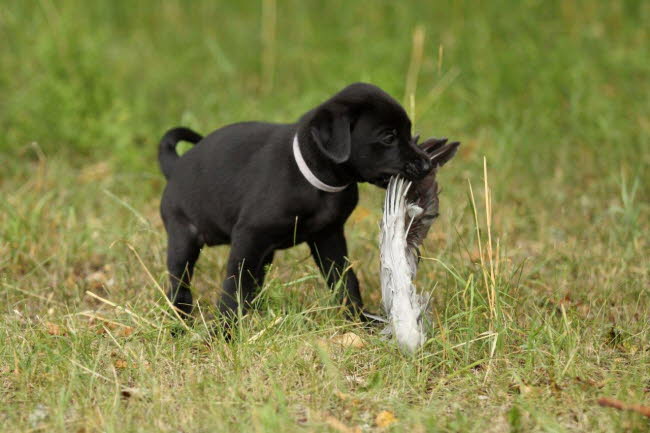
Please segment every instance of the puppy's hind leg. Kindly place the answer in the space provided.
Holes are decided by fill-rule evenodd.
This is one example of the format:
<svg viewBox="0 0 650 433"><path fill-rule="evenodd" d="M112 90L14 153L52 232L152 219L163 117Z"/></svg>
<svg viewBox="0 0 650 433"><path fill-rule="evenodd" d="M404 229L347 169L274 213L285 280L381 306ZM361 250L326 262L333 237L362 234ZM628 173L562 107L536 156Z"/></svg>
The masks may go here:
<svg viewBox="0 0 650 433"><path fill-rule="evenodd" d="M198 240L195 232L189 224L184 224L177 222L167 224L168 240L168 245L167 264L170 277L170 289L167 294L168 297L174 306L180 310L182 316L187 319L192 312L193 302L190 286L190 284L195 264L198 259L202 246Z"/></svg>

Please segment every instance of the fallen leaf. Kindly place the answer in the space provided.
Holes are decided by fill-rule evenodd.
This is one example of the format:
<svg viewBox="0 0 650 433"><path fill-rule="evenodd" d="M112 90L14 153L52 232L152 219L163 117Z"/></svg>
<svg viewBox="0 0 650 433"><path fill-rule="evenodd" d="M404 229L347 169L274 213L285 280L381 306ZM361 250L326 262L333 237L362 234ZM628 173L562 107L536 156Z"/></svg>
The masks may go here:
<svg viewBox="0 0 650 433"><path fill-rule="evenodd" d="M342 392L338 390L335 390L334 393L340 400L345 401L349 399L350 399L350 395Z"/></svg>
<svg viewBox="0 0 650 433"><path fill-rule="evenodd" d="M335 390L334 393L340 400L347 403L348 405L357 406L361 404L361 401L357 399L346 393L342 392L338 390Z"/></svg>
<svg viewBox="0 0 650 433"><path fill-rule="evenodd" d="M347 332L347 333L335 336L330 339L332 343L340 345L344 347L361 348L365 346L366 342L360 337L356 334L352 332Z"/></svg>
<svg viewBox="0 0 650 433"><path fill-rule="evenodd" d="M582 378L578 376L575 377L575 378L577 382L578 382L591 386L595 387L599 389L604 387L606 382L602 381L598 382L592 379L588 378Z"/></svg>
<svg viewBox="0 0 650 433"><path fill-rule="evenodd" d="M126 399L131 398L137 399L142 398L144 398L145 394L141 389L137 388L128 387L124 387L121 391L121 396Z"/></svg>
<svg viewBox="0 0 650 433"><path fill-rule="evenodd" d="M97 282L100 285L106 281L107 281L108 277L107 277L106 273L101 270L96 271L89 274L85 277L86 282L91 283Z"/></svg>
<svg viewBox="0 0 650 433"><path fill-rule="evenodd" d="M613 398L607 397L602 397L598 399L598 405L605 407L611 407L620 410L627 410L636 412L647 417L650 417L650 406L646 406L638 404L627 404L619 400Z"/></svg>
<svg viewBox="0 0 650 433"><path fill-rule="evenodd" d="M57 336L61 336L65 335L65 332L62 327L56 324L50 322L46 322L45 324L48 334Z"/></svg>
<svg viewBox="0 0 650 433"><path fill-rule="evenodd" d="M115 282L114 278L110 277L109 273L110 267L104 265L102 268L96 271L89 274L85 277L85 281L92 290L104 289L104 288L113 286Z"/></svg>
<svg viewBox="0 0 650 433"><path fill-rule="evenodd" d="M397 420L397 419L391 411L384 410L379 413L375 418L375 423L378 427L382 428L387 427L392 424L398 421Z"/></svg>
<svg viewBox="0 0 650 433"><path fill-rule="evenodd" d="M118 335L122 337L127 337L131 335L133 333L134 329L134 328L129 326L125 326L119 331Z"/></svg>
<svg viewBox="0 0 650 433"><path fill-rule="evenodd" d="M117 359L114 364L115 368L122 369L127 368L127 363L125 360L121 359Z"/></svg>
<svg viewBox="0 0 650 433"><path fill-rule="evenodd" d="M342 422L332 416L328 416L325 421L328 425L339 432L344 433L361 433L361 429L359 426L353 427L349 427Z"/></svg>
<svg viewBox="0 0 650 433"><path fill-rule="evenodd" d="M518 384L514 384L510 385L509 389L522 395L527 395L534 391L534 388L530 386L523 383L516 383Z"/></svg>

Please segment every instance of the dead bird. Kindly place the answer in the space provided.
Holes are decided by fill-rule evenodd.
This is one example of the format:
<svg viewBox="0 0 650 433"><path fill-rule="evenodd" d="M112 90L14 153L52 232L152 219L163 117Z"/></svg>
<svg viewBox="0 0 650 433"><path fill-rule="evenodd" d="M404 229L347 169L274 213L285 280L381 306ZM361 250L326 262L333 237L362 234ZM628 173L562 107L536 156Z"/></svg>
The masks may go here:
<svg viewBox="0 0 650 433"><path fill-rule="evenodd" d="M419 259L419 247L423 242L434 219L438 216L439 192L436 176L437 170L454 156L460 143L436 138L424 141L419 147L429 156L433 169L419 181L411 182L398 175L390 178L384 203L384 215L381 223L380 260L381 265L380 276L383 308L387 316L386 334L394 335L401 350L412 354L426 341L425 322L430 295L418 293L413 282L416 275ZM419 136L413 139L416 147Z"/></svg>

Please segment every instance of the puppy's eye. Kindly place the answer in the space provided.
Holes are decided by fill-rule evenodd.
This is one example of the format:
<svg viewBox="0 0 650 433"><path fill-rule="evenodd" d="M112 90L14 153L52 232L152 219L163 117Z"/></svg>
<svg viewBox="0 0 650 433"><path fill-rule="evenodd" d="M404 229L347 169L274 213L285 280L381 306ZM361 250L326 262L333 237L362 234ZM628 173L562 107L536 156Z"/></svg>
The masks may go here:
<svg viewBox="0 0 650 433"><path fill-rule="evenodd" d="M383 135L382 139L381 140L382 143L388 145L393 144L396 139L396 135L394 131L390 131Z"/></svg>

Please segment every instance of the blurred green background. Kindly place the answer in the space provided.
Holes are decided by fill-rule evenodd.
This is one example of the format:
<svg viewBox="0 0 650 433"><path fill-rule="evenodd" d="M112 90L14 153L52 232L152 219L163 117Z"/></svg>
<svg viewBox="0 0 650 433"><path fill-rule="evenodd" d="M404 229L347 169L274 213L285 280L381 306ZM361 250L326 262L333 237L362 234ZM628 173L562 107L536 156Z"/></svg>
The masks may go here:
<svg viewBox="0 0 650 433"><path fill-rule="evenodd" d="M403 101L415 27L423 26L425 41L415 96L416 130L426 135L447 135L464 141L463 153L473 162L484 155L512 182L541 185L559 169L568 184L618 176L622 168L636 174L648 161L650 63L648 59L648 3L641 1L487 1L394 2L300 1L257 2L109 1L90 2L41 0L36 2L8 1L0 8L1 56L0 148L13 167L19 161L27 144L35 141L46 155L62 154L82 165L86 160L116 160L124 170L156 171L155 148L158 138L170 127L182 123L206 132L233 121L252 119L288 122L354 80L373 82Z"/></svg>

